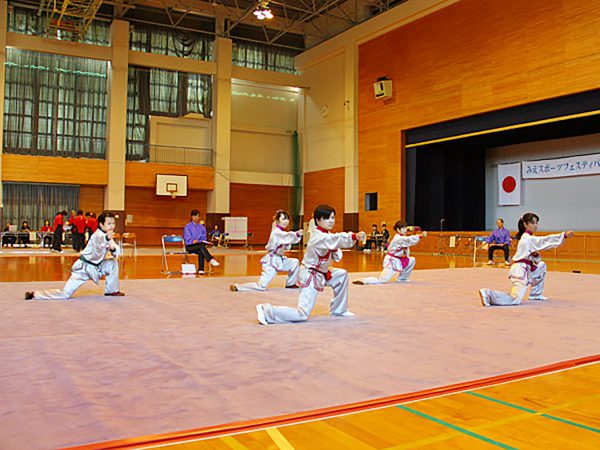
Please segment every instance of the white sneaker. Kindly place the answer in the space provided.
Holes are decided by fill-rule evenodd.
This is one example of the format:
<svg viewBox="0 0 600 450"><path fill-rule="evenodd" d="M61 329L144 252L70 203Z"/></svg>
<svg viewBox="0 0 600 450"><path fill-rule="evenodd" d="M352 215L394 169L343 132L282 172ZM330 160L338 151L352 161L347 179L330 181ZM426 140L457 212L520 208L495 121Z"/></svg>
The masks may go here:
<svg viewBox="0 0 600 450"><path fill-rule="evenodd" d="M493 260L489 260L487 264L490 265L494 265L494 261Z"/></svg>
<svg viewBox="0 0 600 450"><path fill-rule="evenodd" d="M339 314L335 314L338 316L345 317L351 317L356 315L352 312L348 310L343 313Z"/></svg>
<svg viewBox="0 0 600 450"><path fill-rule="evenodd" d="M257 305L256 304L257 318L258 322L262 325L268 325L262 303Z"/></svg>
<svg viewBox="0 0 600 450"><path fill-rule="evenodd" d="M221 264L217 261L217 260L214 259L214 258L209 261L209 264L215 267L219 266Z"/></svg>
<svg viewBox="0 0 600 450"><path fill-rule="evenodd" d="M198 273L200 275L204 275L205 273L205 271L203 270L199 270Z"/></svg>
<svg viewBox="0 0 600 450"><path fill-rule="evenodd" d="M529 300L540 301L547 301L549 297L541 296L532 297L530 295Z"/></svg>
<svg viewBox="0 0 600 450"><path fill-rule="evenodd" d="M487 289L481 289L480 288L479 293L481 300L482 305L487 307L491 306L490 301L489 303L489 298L488 294Z"/></svg>
<svg viewBox="0 0 600 450"><path fill-rule="evenodd" d="M510 265L511 263L509 261L505 261L504 264L506 265Z"/></svg>

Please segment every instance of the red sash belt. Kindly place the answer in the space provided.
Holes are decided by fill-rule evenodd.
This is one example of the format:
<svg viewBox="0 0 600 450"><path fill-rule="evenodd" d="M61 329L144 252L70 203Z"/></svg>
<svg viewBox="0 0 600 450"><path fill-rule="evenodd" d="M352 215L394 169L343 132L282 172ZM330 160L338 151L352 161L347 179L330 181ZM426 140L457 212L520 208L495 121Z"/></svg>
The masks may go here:
<svg viewBox="0 0 600 450"><path fill-rule="evenodd" d="M527 265L532 272L536 270L537 268L537 266L531 261L527 259L523 259L514 261L513 260L513 264L518 263L523 263Z"/></svg>
<svg viewBox="0 0 600 450"><path fill-rule="evenodd" d="M405 256L397 256L393 254L388 252L387 255L397 259L400 259L401 264L403 269L407 269L406 268L409 264L409 257Z"/></svg>

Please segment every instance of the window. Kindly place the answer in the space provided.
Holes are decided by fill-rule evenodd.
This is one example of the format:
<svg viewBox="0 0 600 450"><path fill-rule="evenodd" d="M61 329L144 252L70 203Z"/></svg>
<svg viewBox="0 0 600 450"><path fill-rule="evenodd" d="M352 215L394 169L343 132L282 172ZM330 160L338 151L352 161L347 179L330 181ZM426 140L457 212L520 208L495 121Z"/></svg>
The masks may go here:
<svg viewBox="0 0 600 450"><path fill-rule="evenodd" d="M378 208L378 194L376 193L366 193L365 196L365 211L376 211Z"/></svg>

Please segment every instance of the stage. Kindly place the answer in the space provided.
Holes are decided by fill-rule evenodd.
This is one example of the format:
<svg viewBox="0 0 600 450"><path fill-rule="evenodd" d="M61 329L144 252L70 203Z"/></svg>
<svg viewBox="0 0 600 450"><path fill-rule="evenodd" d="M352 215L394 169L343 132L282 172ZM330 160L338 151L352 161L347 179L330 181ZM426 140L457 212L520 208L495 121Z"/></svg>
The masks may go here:
<svg viewBox="0 0 600 450"><path fill-rule="evenodd" d="M356 316L345 319L327 315L331 289L323 292L308 323L258 326L254 305L263 302L295 306L298 290L283 289L284 277L278 277L268 292L229 292L229 283L249 281L257 277L144 280L124 280L120 286L128 295L119 299L102 296L102 289L88 282L70 301L24 301L25 290L61 287L63 282L0 283L0 299L3 310L0 331L1 371L0 404L2 448L16 449L54 448L183 430L335 406L474 380L600 353L600 316L599 275L550 272L545 289L549 302L526 302L518 307L482 308L477 291L480 287L509 290L506 269L471 268L414 271L411 283L350 287L349 306ZM369 274L351 273L352 280Z"/></svg>

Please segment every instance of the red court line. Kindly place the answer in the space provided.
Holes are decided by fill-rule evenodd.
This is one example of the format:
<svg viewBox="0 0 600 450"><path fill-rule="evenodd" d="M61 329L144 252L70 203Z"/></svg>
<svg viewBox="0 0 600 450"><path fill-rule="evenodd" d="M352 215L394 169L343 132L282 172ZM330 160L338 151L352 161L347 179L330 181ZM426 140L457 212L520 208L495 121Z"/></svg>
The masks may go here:
<svg viewBox="0 0 600 450"><path fill-rule="evenodd" d="M68 450L110 450L137 449L149 446L182 443L187 441L218 437L226 435L244 433L261 429L293 424L299 422L311 421L395 405L463 391L476 389L498 384L550 373L600 361L600 354L598 354L516 372L441 387L349 404L247 421L195 429L96 443L73 447Z"/></svg>

